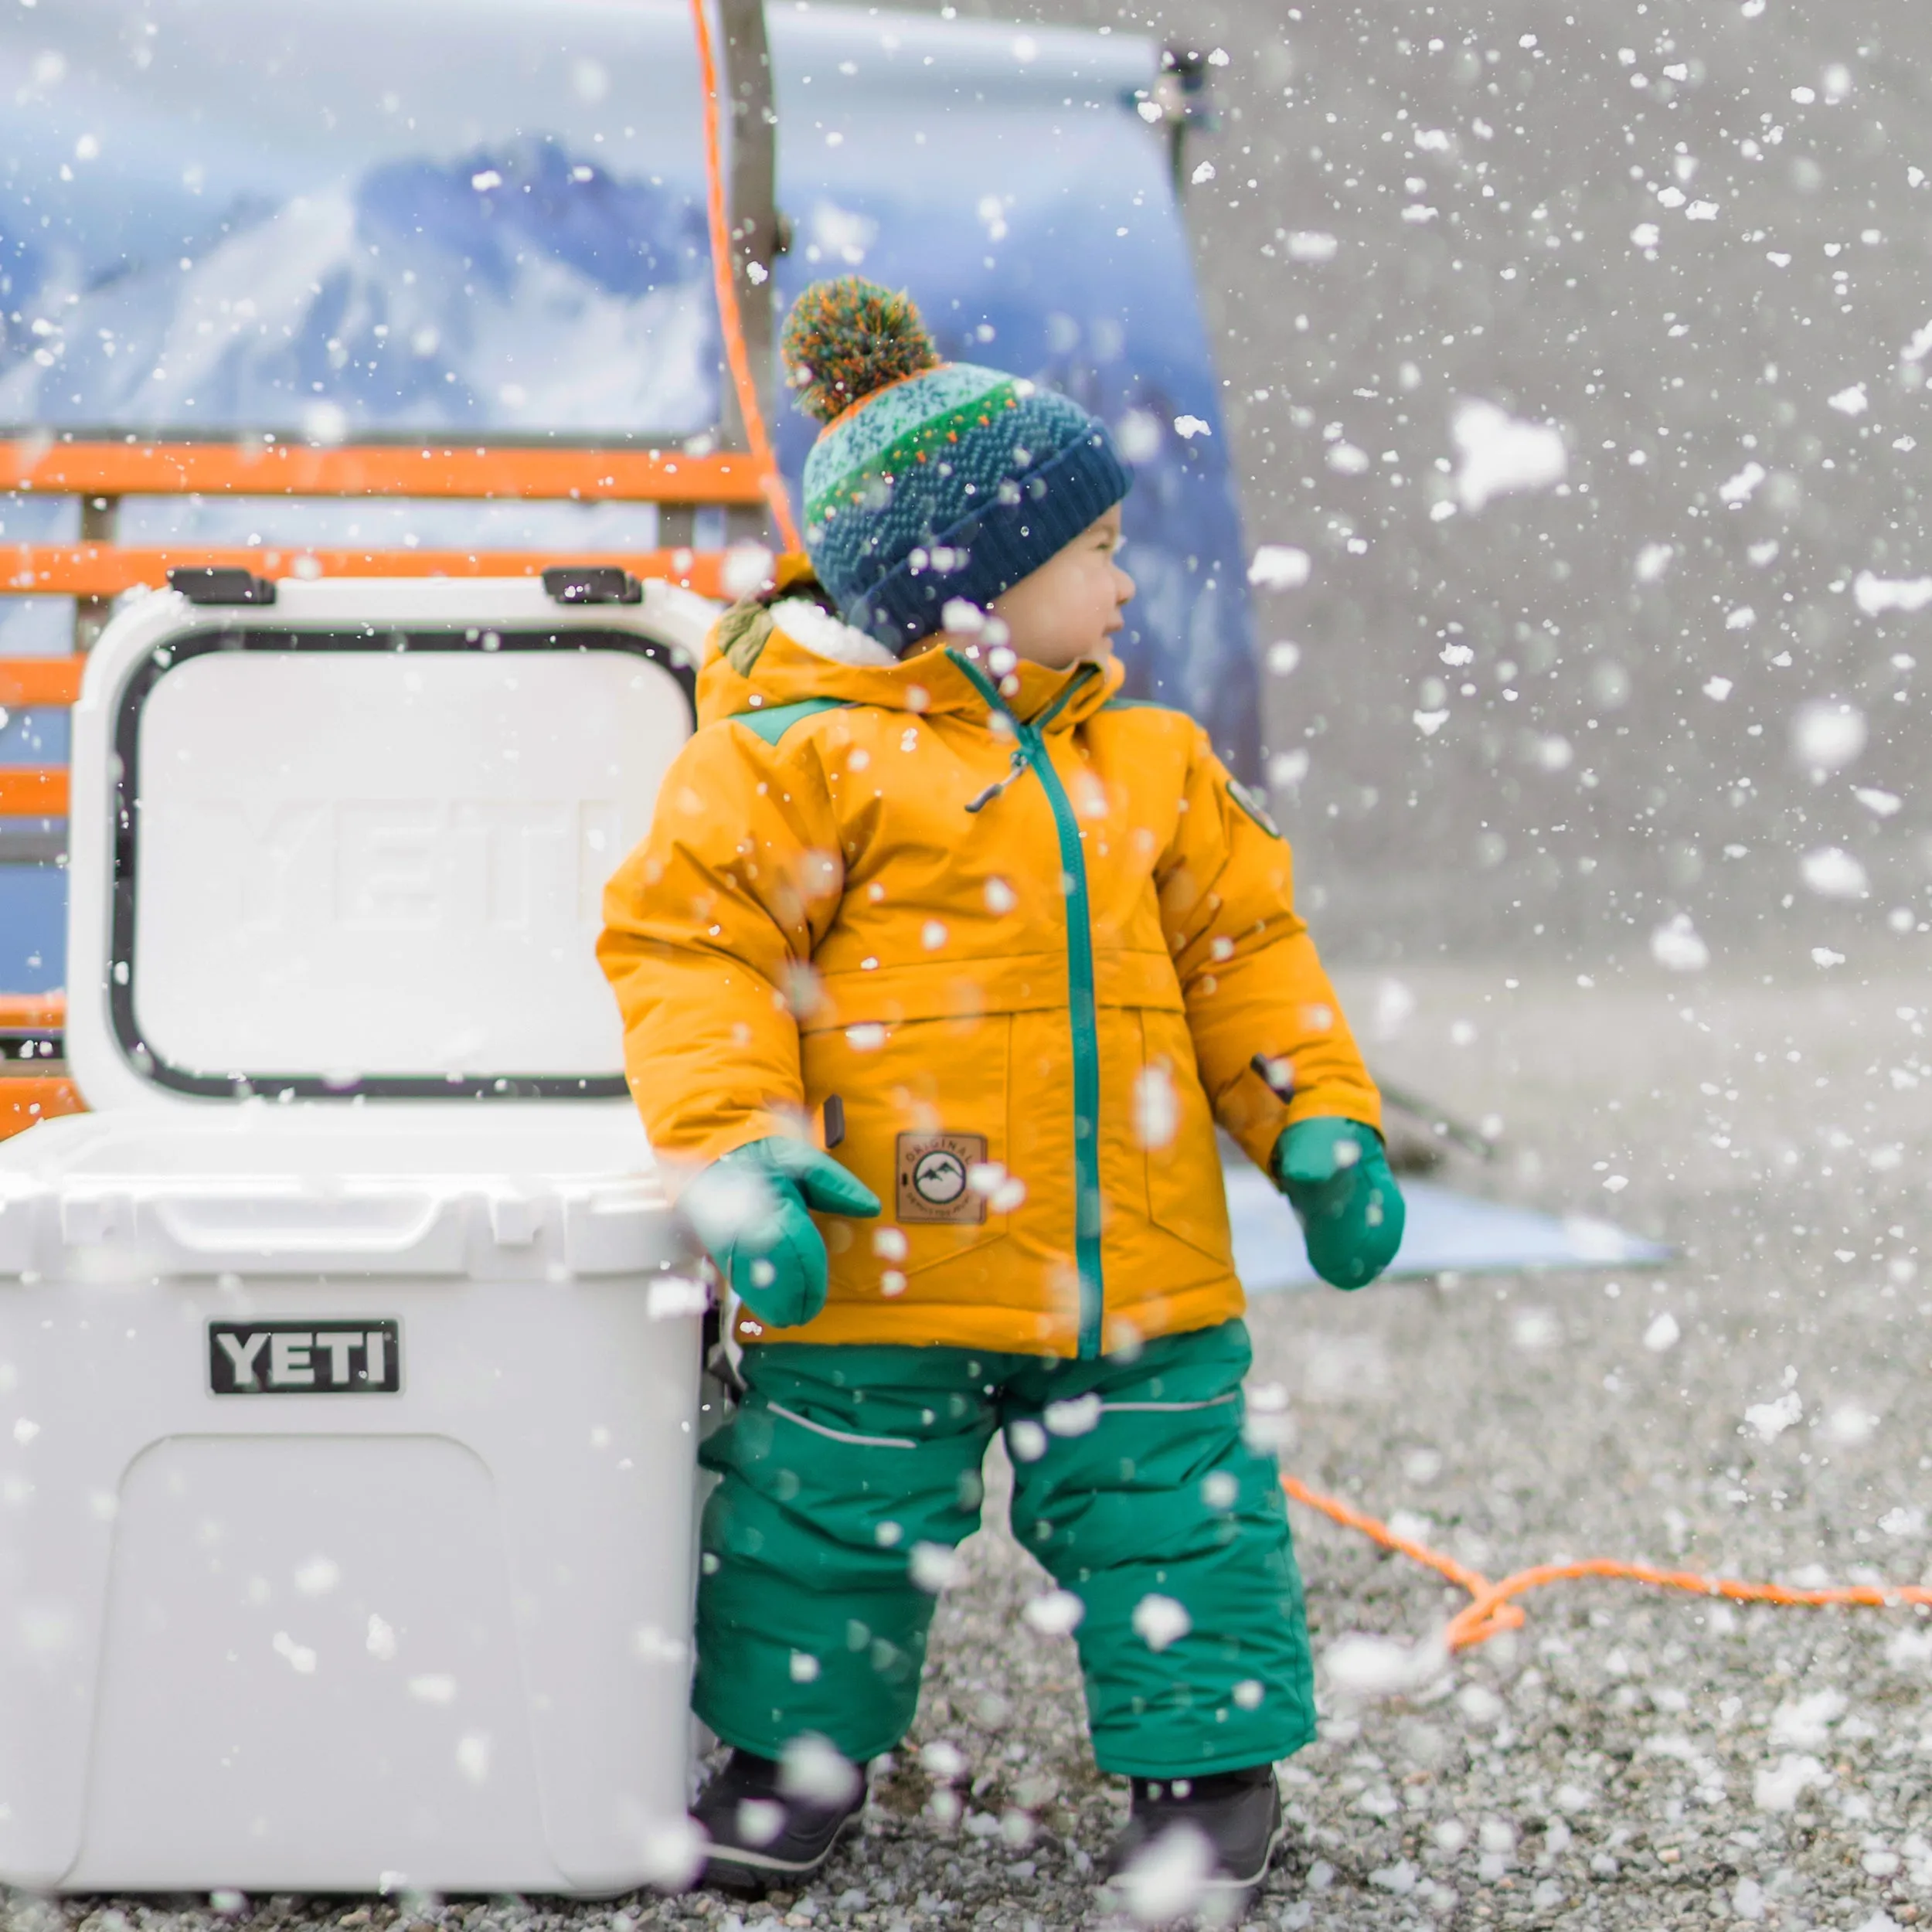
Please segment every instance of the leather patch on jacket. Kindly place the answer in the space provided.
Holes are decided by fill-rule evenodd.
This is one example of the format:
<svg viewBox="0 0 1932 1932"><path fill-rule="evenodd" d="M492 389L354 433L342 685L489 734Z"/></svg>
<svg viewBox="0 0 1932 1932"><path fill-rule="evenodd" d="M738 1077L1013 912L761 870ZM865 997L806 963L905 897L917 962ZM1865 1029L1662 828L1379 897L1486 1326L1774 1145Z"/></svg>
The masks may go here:
<svg viewBox="0 0 1932 1932"><path fill-rule="evenodd" d="M896 1137L896 1215L900 1223L979 1224L986 1219L987 1199L969 1185L970 1169L987 1160L988 1140L984 1135L905 1132Z"/></svg>

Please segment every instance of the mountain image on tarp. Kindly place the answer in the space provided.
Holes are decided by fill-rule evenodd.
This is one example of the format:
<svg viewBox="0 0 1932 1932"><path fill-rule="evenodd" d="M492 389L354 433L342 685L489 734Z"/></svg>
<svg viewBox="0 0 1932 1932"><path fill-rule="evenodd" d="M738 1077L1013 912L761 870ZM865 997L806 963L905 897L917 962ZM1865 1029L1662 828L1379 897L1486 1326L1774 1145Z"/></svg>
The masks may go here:
<svg viewBox="0 0 1932 1932"><path fill-rule="evenodd" d="M414 429L566 431L580 437L642 424L669 437L697 434L716 420L719 345L702 216L686 195L644 180L620 179L552 138L539 138L441 162L417 158L379 164L348 189L327 187L277 205L238 201L196 244L91 273L80 250L42 248L3 236L7 307L52 325L10 328L0 369L0 420L16 423L182 429L279 423L328 439Z"/></svg>

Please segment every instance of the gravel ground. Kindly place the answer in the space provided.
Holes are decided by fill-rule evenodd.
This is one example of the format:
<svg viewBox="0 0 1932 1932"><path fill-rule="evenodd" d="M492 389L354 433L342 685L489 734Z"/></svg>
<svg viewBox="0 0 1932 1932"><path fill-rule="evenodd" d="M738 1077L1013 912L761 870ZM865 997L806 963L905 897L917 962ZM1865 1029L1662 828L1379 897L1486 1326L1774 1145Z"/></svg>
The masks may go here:
<svg viewBox="0 0 1932 1932"><path fill-rule="evenodd" d="M1495 1574L1558 1554L1640 1556L1753 1578L1917 1580L1925 1569L1927 1393L1914 1246L1927 1133L1914 1082L1930 1080L1904 954L1893 978L1786 987L1750 974L1670 980L1650 967L1590 986L1458 968L1345 988L1385 1072L1504 1121L1506 1158L1464 1179L1506 1197L1553 1207L1593 1205L1678 1245L1680 1262L1660 1276L1498 1278L1267 1299L1253 1310L1258 1379L1288 1393L1287 1466ZM1740 1919L1781 1928L1913 1925L1932 1899L1932 1624L1910 1612L1748 1609L1591 1584L1533 1597L1526 1628L1466 1655L1406 1696L1347 1706L1329 1691L1323 1741L1284 1768L1292 1840L1245 1923L1266 1927L1664 1926ZM1012 1928L1099 1923L1090 1873L1124 1811L1124 1787L1090 1765L1071 1641L1035 1634L1018 1613L1043 1580L1002 1530L969 1543L966 1577L943 1603L915 1746L950 1743L965 1762L955 1784L937 1786L911 1750L877 1781L865 1830L815 1886L747 1910L703 1896L553 1909L544 1903L251 1900L226 1915L230 1925L641 1930L681 1923ZM1459 1600L1427 1574L1297 1511L1318 1652L1354 1631L1426 1639ZM202 1902L15 1900L0 1932L195 1932L217 1921Z"/></svg>

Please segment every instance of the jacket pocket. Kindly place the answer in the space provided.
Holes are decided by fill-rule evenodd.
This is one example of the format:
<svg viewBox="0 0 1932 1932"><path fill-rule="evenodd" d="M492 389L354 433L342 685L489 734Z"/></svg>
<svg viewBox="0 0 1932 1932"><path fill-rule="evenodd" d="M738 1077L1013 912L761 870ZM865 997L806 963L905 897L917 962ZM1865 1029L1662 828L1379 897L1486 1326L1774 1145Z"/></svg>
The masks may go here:
<svg viewBox="0 0 1932 1932"><path fill-rule="evenodd" d="M856 1025L804 1035L800 1043L808 1107L818 1115L835 1097L844 1134L833 1155L878 1195L883 1208L876 1221L824 1222L835 1281L893 1298L922 1273L999 1239L1007 1233L1015 1192L1005 1185L1009 1156L1012 1017L995 1014L970 1019Z"/></svg>
<svg viewBox="0 0 1932 1932"><path fill-rule="evenodd" d="M1134 1100L1134 1131L1144 1152L1148 1213L1155 1225L1226 1265L1231 1262L1231 1239L1219 1147L1211 1108L1199 1077L1185 1014L1151 1008L1139 1009L1142 1062Z"/></svg>

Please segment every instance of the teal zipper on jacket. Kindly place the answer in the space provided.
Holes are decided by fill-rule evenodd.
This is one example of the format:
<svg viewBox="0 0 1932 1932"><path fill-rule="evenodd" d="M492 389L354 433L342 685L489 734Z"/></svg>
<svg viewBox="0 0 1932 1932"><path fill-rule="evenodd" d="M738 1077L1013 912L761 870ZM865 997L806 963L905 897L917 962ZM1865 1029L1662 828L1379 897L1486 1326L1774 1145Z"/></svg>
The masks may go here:
<svg viewBox="0 0 1932 1932"><path fill-rule="evenodd" d="M1049 706L1030 724L1015 718L986 675L963 654L948 646L947 654L993 709L1004 716L1018 738L1015 765L1023 764L1039 778L1055 818L1063 870L1068 946L1069 1008L1073 1070L1076 1261L1080 1286L1079 1358L1090 1360L1102 1353L1104 1287L1101 1238L1101 1193L1099 1165L1100 1063L1090 905L1083 852L1076 815L1048 753L1046 729L1097 668L1085 665ZM998 787L975 801L976 805L990 802Z"/></svg>

